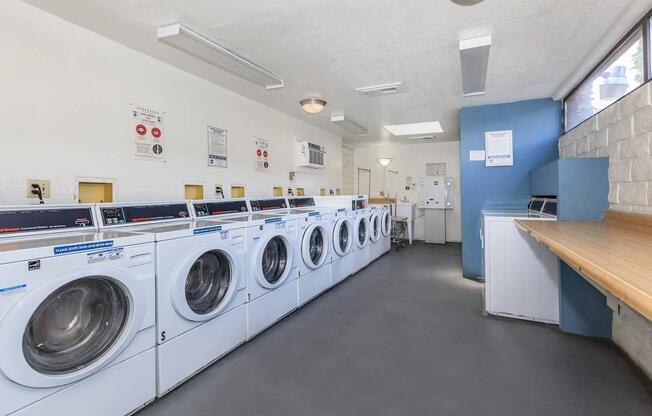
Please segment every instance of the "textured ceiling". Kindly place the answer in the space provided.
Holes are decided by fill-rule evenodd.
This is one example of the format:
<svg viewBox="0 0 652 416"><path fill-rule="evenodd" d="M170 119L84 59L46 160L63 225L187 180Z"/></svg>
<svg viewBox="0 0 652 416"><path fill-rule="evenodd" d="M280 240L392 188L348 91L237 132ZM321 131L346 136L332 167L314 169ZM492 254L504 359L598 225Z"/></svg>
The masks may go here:
<svg viewBox="0 0 652 416"><path fill-rule="evenodd" d="M458 6L447 0L192 0L68 0L64 1L26 0L31 4L128 46L313 124L342 135L349 144L394 142L408 140L391 137L382 125L439 120L444 130L435 140L459 140L459 107L552 96L628 7L644 7L636 0L488 0L471 7ZM282 90L268 91L156 41L156 28L178 22L228 46L283 76L286 85ZM458 40L488 34L493 35L486 96L462 98ZM354 88L402 80L407 91L395 95L367 98L355 93ZM333 111L342 112L370 130L367 137L351 136L329 121ZM304 114L298 104L299 99L316 95L328 101L327 109L319 115Z"/></svg>

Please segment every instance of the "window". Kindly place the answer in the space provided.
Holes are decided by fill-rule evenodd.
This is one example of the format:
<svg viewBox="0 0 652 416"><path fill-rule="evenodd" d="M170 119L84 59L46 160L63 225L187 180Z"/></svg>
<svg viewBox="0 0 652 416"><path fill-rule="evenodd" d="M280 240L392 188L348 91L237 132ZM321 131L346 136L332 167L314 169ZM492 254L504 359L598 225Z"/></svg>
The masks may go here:
<svg viewBox="0 0 652 416"><path fill-rule="evenodd" d="M634 90L650 79L649 70L649 52L650 13L632 29L632 30L600 63L579 85L574 88L564 100L565 131L569 131L586 120L620 99Z"/></svg>

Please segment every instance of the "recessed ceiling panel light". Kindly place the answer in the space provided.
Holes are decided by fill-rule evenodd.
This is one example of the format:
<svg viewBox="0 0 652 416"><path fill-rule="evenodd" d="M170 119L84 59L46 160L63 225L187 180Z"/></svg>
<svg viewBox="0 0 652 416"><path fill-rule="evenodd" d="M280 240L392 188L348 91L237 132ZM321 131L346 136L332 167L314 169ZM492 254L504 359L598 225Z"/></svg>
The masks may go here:
<svg viewBox="0 0 652 416"><path fill-rule="evenodd" d="M338 125L342 128L350 132L360 136L368 134L366 128L350 118L342 114L338 115L333 114L330 121Z"/></svg>
<svg viewBox="0 0 652 416"><path fill-rule="evenodd" d="M430 121L432 122L413 123L409 124L391 125L384 126L385 129L395 136L405 136L422 135L442 133L443 131L439 122L437 121Z"/></svg>

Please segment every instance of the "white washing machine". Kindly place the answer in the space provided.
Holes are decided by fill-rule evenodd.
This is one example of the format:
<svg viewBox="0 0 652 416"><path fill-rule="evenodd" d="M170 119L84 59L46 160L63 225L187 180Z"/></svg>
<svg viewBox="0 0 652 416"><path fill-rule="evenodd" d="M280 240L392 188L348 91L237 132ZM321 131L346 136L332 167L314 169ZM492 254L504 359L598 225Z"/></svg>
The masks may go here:
<svg viewBox="0 0 652 416"><path fill-rule="evenodd" d="M98 216L102 228L120 227L154 236L156 243L157 369L157 396L162 396L235 348L246 341L246 265L245 235L243 223L220 221L190 220L188 202L165 203L109 204L98 205Z"/></svg>
<svg viewBox="0 0 652 416"><path fill-rule="evenodd" d="M202 200L195 200L191 201L191 215L195 220L204 219L210 220L213 219L227 219L232 217L250 213L248 204L246 198L226 198L222 199Z"/></svg>
<svg viewBox="0 0 652 416"><path fill-rule="evenodd" d="M353 257L350 255L353 248L353 221L348 217L351 212L350 208L327 206L317 206L316 200L319 197L299 197L295 198L288 198L289 205L298 209L314 210L325 211L329 213L330 218L327 230L328 234L329 252L328 257L331 264L331 287L339 283L351 275L353 268Z"/></svg>
<svg viewBox="0 0 652 416"><path fill-rule="evenodd" d="M300 307L331 287L330 238L332 224L330 210L306 209L290 209L291 214L297 213L297 235L295 253L298 258L298 303Z"/></svg>
<svg viewBox="0 0 652 416"><path fill-rule="evenodd" d="M381 209L377 206L373 205L369 207L369 226L370 230L369 235L369 252L370 262L375 260L383 254L384 246L382 240L382 226L381 222L382 214Z"/></svg>
<svg viewBox="0 0 652 416"><path fill-rule="evenodd" d="M351 253L352 259L351 275L366 267L370 260L369 241L370 229L369 222L368 199L366 195L349 195L347 196L335 196L315 197L317 204L321 206L330 206L349 210L349 218L353 226L353 245Z"/></svg>
<svg viewBox="0 0 652 416"><path fill-rule="evenodd" d="M248 253L247 272L247 339L251 339L298 308L298 281L297 266L294 252L296 243L297 233L296 220L294 216L288 216L287 203L283 197L264 200L249 200L250 207L257 211L268 211L245 216L231 218L232 221L248 221L246 232Z"/></svg>
<svg viewBox="0 0 652 416"><path fill-rule="evenodd" d="M92 205L54 206L4 207L0 209L0 377L0 414L16 416L66 415L126 415L142 407L155 398L156 375L155 350L155 247L151 236L109 231L97 232Z"/></svg>
<svg viewBox="0 0 652 416"><path fill-rule="evenodd" d="M389 252L391 249L391 240L392 218L392 212L390 204L383 204L381 211L381 229L382 237L381 235L382 247L382 254Z"/></svg>

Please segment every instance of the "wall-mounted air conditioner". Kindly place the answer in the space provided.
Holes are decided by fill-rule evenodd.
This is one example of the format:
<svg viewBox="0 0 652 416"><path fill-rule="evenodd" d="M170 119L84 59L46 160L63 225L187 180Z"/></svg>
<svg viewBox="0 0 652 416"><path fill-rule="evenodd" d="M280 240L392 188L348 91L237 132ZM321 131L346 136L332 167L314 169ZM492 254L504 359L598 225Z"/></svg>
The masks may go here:
<svg viewBox="0 0 652 416"><path fill-rule="evenodd" d="M325 168L325 148L320 145L305 141L297 143L297 167L320 168Z"/></svg>

